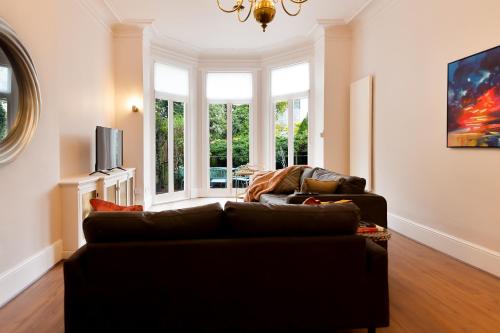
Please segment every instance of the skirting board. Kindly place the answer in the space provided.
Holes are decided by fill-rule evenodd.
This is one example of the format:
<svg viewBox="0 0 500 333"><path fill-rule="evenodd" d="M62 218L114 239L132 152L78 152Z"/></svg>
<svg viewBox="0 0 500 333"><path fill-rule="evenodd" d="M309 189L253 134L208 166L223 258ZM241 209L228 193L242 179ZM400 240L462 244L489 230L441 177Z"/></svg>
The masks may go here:
<svg viewBox="0 0 500 333"><path fill-rule="evenodd" d="M58 262L62 259L62 240L59 240L48 246L37 253L26 259L14 267L0 274L0 308L6 304L43 275Z"/></svg>
<svg viewBox="0 0 500 333"><path fill-rule="evenodd" d="M498 277L500 277L500 253L470 242L445 233L391 213L388 213L388 227L393 230L416 241L435 249L468 264Z"/></svg>

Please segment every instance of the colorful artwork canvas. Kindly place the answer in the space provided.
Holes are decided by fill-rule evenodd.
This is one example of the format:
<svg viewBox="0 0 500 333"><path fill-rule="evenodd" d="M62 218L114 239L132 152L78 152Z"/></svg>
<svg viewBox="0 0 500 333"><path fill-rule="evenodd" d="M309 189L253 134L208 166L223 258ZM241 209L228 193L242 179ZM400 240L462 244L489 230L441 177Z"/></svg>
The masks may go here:
<svg viewBox="0 0 500 333"><path fill-rule="evenodd" d="M448 116L447 120L448 132L448 147L473 147L500 148L500 46L488 50L454 62L448 65Z"/></svg>

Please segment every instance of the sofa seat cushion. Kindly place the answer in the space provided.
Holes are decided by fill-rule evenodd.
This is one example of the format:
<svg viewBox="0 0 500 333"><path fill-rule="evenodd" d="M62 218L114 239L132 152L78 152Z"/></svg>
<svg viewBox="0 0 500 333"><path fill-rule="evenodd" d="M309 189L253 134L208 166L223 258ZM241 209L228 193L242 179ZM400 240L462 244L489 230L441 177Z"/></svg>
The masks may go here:
<svg viewBox="0 0 500 333"><path fill-rule="evenodd" d="M350 235L355 234L360 220L359 210L356 205L337 204L312 206L302 205L277 205L257 203L245 203L227 202L225 208L225 230L231 237L266 237L289 236L293 237L310 236L343 235Z"/></svg>
<svg viewBox="0 0 500 333"><path fill-rule="evenodd" d="M168 210L160 212L97 212L91 213L83 223L83 229L85 237L88 243L99 243L160 240L175 240L216 238L220 233L222 225L223 211L221 205L217 203L203 206L176 210Z"/></svg>
<svg viewBox="0 0 500 333"><path fill-rule="evenodd" d="M265 194L262 194L260 198L260 203L267 204L286 204L287 199L288 195L286 194L276 194L269 193Z"/></svg>
<svg viewBox="0 0 500 333"><path fill-rule="evenodd" d="M366 179L354 176L349 176L338 173L328 170L321 168L315 168L311 178L319 180L333 180L338 182L339 184L337 188L336 193L343 194L363 194L366 186Z"/></svg>

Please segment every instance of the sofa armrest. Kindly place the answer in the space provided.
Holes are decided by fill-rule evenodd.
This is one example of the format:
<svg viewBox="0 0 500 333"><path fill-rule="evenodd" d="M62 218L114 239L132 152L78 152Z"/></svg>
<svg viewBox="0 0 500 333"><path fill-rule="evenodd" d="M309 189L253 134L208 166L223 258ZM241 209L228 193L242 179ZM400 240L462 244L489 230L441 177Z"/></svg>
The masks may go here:
<svg viewBox="0 0 500 333"><path fill-rule="evenodd" d="M370 307L373 311L371 314L380 321L374 326L389 326L389 297L388 274L388 254L386 250L372 241L367 239L366 241L367 265L367 275L369 279L369 285L377 287L372 289L371 290L373 297L368 299L367 301L372 303Z"/></svg>
<svg viewBox="0 0 500 333"><path fill-rule="evenodd" d="M361 209L361 219L364 221L374 223L380 226L387 228L387 203L384 197L376 194L366 192L363 194L322 194L318 195L296 194L289 195L286 200L286 203L291 204L301 204L307 197L313 197L323 201L351 200Z"/></svg>
<svg viewBox="0 0 500 333"><path fill-rule="evenodd" d="M84 277L84 262L86 258L87 244L76 251L71 257L64 261L63 265L64 283L64 292L65 332L83 332L81 327L85 327L79 316L81 309L81 304L85 302L82 298L82 292L84 295L85 291L86 281Z"/></svg>

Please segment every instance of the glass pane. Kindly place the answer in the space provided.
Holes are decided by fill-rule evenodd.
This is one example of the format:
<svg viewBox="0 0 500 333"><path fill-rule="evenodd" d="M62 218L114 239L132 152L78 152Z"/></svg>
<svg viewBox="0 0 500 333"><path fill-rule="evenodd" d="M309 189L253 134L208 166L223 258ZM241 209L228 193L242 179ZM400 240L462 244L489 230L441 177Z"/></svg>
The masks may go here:
<svg viewBox="0 0 500 333"><path fill-rule="evenodd" d="M8 133L8 103L7 99L3 98L0 98L0 141L4 139L7 135Z"/></svg>
<svg viewBox="0 0 500 333"><path fill-rule="evenodd" d="M154 74L155 87L155 91L173 94L183 96L187 96L189 92L189 72L184 69L166 65L155 63Z"/></svg>
<svg viewBox="0 0 500 333"><path fill-rule="evenodd" d="M183 191L184 189L184 149L184 111L185 107L183 102L173 102L173 114L174 122L173 126L174 130L174 148L173 146L174 152L173 160L174 166L174 191Z"/></svg>
<svg viewBox="0 0 500 333"><path fill-rule="evenodd" d="M294 165L308 165L308 98L302 99L297 99L293 101L293 105L294 139Z"/></svg>
<svg viewBox="0 0 500 333"><path fill-rule="evenodd" d="M284 168L288 166L288 101L280 101L275 104L275 145L276 165L276 169L280 169Z"/></svg>
<svg viewBox="0 0 500 333"><path fill-rule="evenodd" d="M272 92L272 96L280 96L308 91L310 86L309 63L305 63L301 64L272 70L271 77L272 75L272 81L271 86Z"/></svg>
<svg viewBox="0 0 500 333"><path fill-rule="evenodd" d="M210 188L227 188L227 105L223 104L209 104L209 133L210 155L210 167L209 174Z"/></svg>
<svg viewBox="0 0 500 333"><path fill-rule="evenodd" d="M233 170L236 170L238 167L249 164L249 127L250 125L249 114L250 109L249 104L244 104L240 105L232 105L232 134L233 138L232 145L232 154ZM249 181L249 175L237 175L233 175L233 188L247 188Z"/></svg>
<svg viewBox="0 0 500 333"><path fill-rule="evenodd" d="M168 100L156 99L155 104L155 120L156 140L155 138L156 150L155 164L156 172L156 194L168 193Z"/></svg>
<svg viewBox="0 0 500 333"><path fill-rule="evenodd" d="M10 73L9 68L5 66L0 66L0 93L10 94L11 90L11 86ZM1 56L0 56L1 58L5 58Z"/></svg>
<svg viewBox="0 0 500 333"><path fill-rule="evenodd" d="M206 87L207 98L211 100L250 100L252 97L252 73L208 73Z"/></svg>

